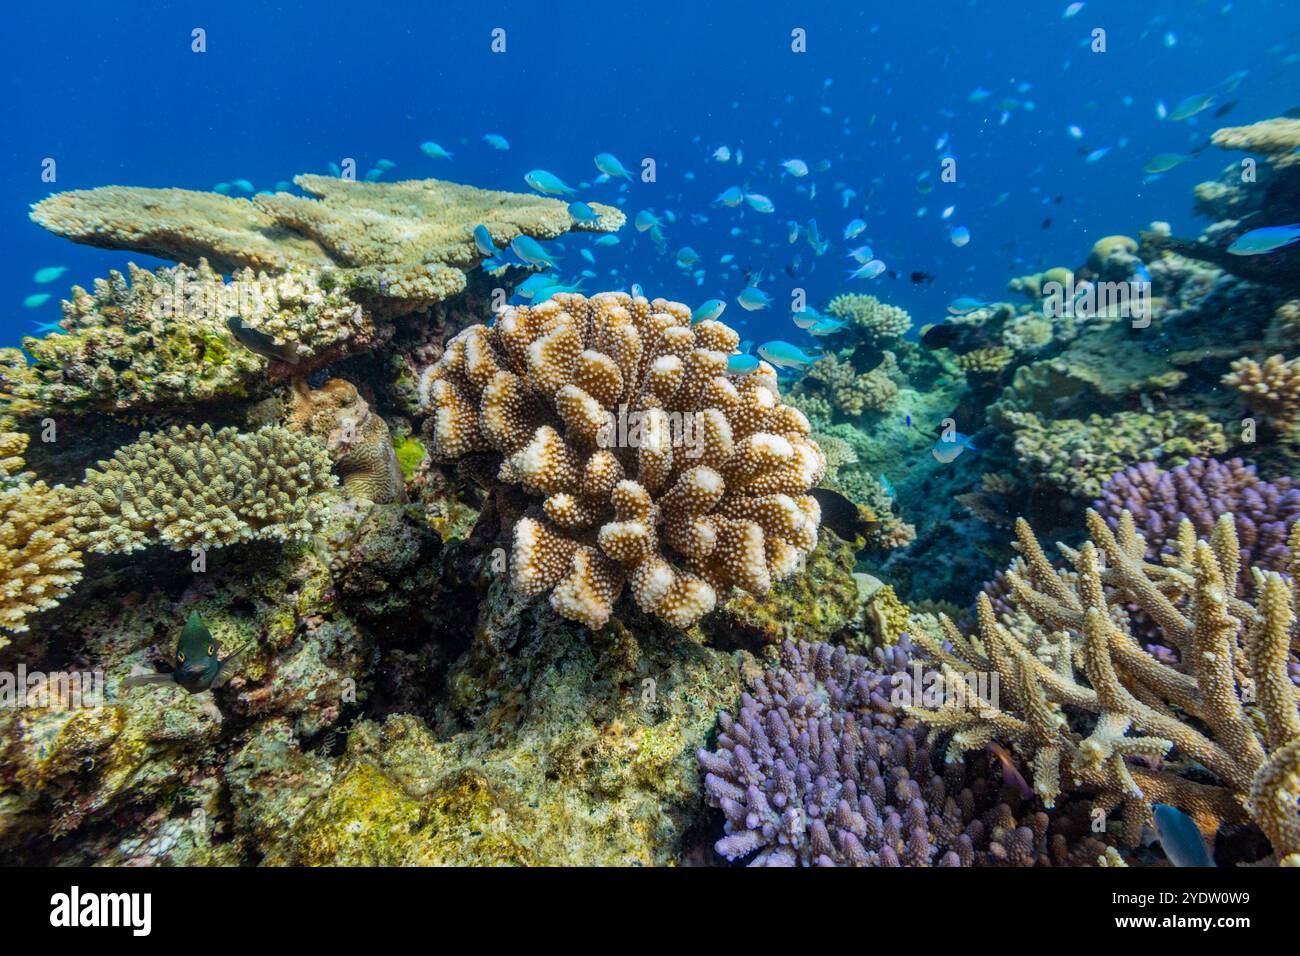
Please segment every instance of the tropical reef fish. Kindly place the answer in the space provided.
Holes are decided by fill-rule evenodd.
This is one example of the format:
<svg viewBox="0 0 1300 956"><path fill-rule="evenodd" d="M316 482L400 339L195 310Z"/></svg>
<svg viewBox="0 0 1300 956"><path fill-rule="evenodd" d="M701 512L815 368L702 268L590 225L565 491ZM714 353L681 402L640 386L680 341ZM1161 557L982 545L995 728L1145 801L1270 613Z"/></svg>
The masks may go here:
<svg viewBox="0 0 1300 956"><path fill-rule="evenodd" d="M1001 745L995 741L990 741L986 746L987 750L995 756L1001 766L1003 784L1016 787L1024 800L1031 800L1034 796L1034 792L1015 763L1009 752Z"/></svg>
<svg viewBox="0 0 1300 956"><path fill-rule="evenodd" d="M23 301L25 307L31 309L38 308L51 298L50 293L36 293L26 297Z"/></svg>
<svg viewBox="0 0 1300 956"><path fill-rule="evenodd" d="M594 158L595 165L601 172L613 178L617 177L631 180L631 174L616 157L609 153L599 153Z"/></svg>
<svg viewBox="0 0 1300 956"><path fill-rule="evenodd" d="M39 284L46 284L55 281L67 271L67 267L57 266L40 268L35 272L33 277L35 282Z"/></svg>
<svg viewBox="0 0 1300 956"><path fill-rule="evenodd" d="M780 165L789 173L796 178L801 178L807 175L809 171L807 164L801 160L795 159L791 159L782 162Z"/></svg>
<svg viewBox="0 0 1300 956"><path fill-rule="evenodd" d="M510 149L509 144L505 137L498 134L490 134L484 134L483 140L496 150L505 151Z"/></svg>
<svg viewBox="0 0 1300 956"><path fill-rule="evenodd" d="M1180 154L1165 153L1155 156L1144 165L1144 171L1151 174L1160 174L1171 170L1187 161L1190 157Z"/></svg>
<svg viewBox="0 0 1300 956"><path fill-rule="evenodd" d="M752 355L748 354L737 354L729 357L727 361L727 371L733 374L744 375L754 371L759 366L759 359Z"/></svg>
<svg viewBox="0 0 1300 956"><path fill-rule="evenodd" d="M510 248L520 259L533 266L553 267L556 261L552 255L546 252L536 240L526 235L520 235L511 241Z"/></svg>
<svg viewBox="0 0 1300 956"><path fill-rule="evenodd" d="M1214 863L1202 833L1191 818L1184 812L1168 804L1154 803L1153 810L1155 829L1165 854L1176 867L1215 867Z"/></svg>
<svg viewBox="0 0 1300 956"><path fill-rule="evenodd" d="M436 143L428 140L420 145L420 149L426 155L432 158L452 159L452 154Z"/></svg>
<svg viewBox="0 0 1300 956"><path fill-rule="evenodd" d="M971 236L969 229L963 226L960 226L950 229L950 240L955 247L963 247L970 242Z"/></svg>
<svg viewBox="0 0 1300 956"><path fill-rule="evenodd" d="M887 267L883 261L876 259L872 259L861 266L856 270L850 272L849 277L852 279L872 279L876 278L885 272Z"/></svg>
<svg viewBox="0 0 1300 956"><path fill-rule="evenodd" d="M724 145L719 147L713 152L712 157L715 160L721 163L727 163L731 158L731 150L726 146Z"/></svg>
<svg viewBox="0 0 1300 956"><path fill-rule="evenodd" d="M483 224L477 224L472 232L477 250L484 256L493 257L501 255L501 251L495 246L491 235L487 229Z"/></svg>
<svg viewBox="0 0 1300 956"><path fill-rule="evenodd" d="M619 244L620 240L618 236L610 234L602 236L595 240L594 244L597 246L607 247Z"/></svg>
<svg viewBox="0 0 1300 956"><path fill-rule="evenodd" d="M598 221L600 217L598 213L587 203L580 201L575 201L568 204L568 212L575 221L581 223L592 223Z"/></svg>
<svg viewBox="0 0 1300 956"><path fill-rule="evenodd" d="M580 291L583 286L583 280L579 278L577 282L567 285L556 282L537 291L532 300L532 305L538 305L551 299L554 295L562 293L572 293Z"/></svg>
<svg viewBox="0 0 1300 956"><path fill-rule="evenodd" d="M811 364L820 358L820 354L809 354L797 346L780 340L773 340L758 347L758 354L772 365L783 368L799 368Z"/></svg>
<svg viewBox="0 0 1300 956"><path fill-rule="evenodd" d="M540 292L556 285L559 281L555 276L544 274L535 274L527 278L514 289L515 294L525 298L531 299Z"/></svg>
<svg viewBox="0 0 1300 956"><path fill-rule="evenodd" d="M1198 114L1210 106L1214 98L1212 94L1193 95L1186 98L1182 101L1169 113L1167 118L1172 121L1180 121L1188 119Z"/></svg>
<svg viewBox="0 0 1300 956"><path fill-rule="evenodd" d="M724 311L726 307L725 301L718 299L709 299L693 311L691 318L692 325L704 321L717 319Z"/></svg>
<svg viewBox="0 0 1300 956"><path fill-rule="evenodd" d="M840 332L849 324L847 320L840 320L829 318L822 318L806 329L811 335L819 337L831 335Z"/></svg>
<svg viewBox="0 0 1300 956"><path fill-rule="evenodd" d="M738 296L737 300L741 307L749 311L761 310L768 307L772 301L769 296L755 285L747 286Z"/></svg>
<svg viewBox="0 0 1300 956"><path fill-rule="evenodd" d="M984 307L990 303L967 296L963 296L951 301L947 307L950 314L959 315L964 315Z"/></svg>
<svg viewBox="0 0 1300 956"><path fill-rule="evenodd" d="M1229 245L1227 251L1232 254L1242 256L1268 253L1300 240L1300 224L1268 227L1252 230L1240 236Z"/></svg>
<svg viewBox="0 0 1300 956"><path fill-rule="evenodd" d="M540 169L536 169L527 173L524 178L527 185L539 192L550 195L572 195L576 192L562 180L550 172Z"/></svg>
<svg viewBox="0 0 1300 956"><path fill-rule="evenodd" d="M634 222L635 228L640 232L645 232L651 229L662 225L662 221L649 210L642 210L636 214Z"/></svg>
<svg viewBox="0 0 1300 956"><path fill-rule="evenodd" d="M681 248L678 252L676 258L677 263L684 268L688 268L696 263L700 260L700 255L692 248L688 246Z"/></svg>
<svg viewBox="0 0 1300 956"><path fill-rule="evenodd" d="M295 346L290 343L278 343L269 335L247 324L238 316L232 316L227 319L227 327L236 340L247 349L272 361L283 361L294 365L300 360Z"/></svg>
<svg viewBox="0 0 1300 956"><path fill-rule="evenodd" d="M843 238L847 240L855 238L863 232L866 228L866 223L862 219L858 218L851 221L844 229Z"/></svg>
<svg viewBox="0 0 1300 956"><path fill-rule="evenodd" d="M821 524L831 530L844 541L850 542L867 537L876 520L874 512L869 509L859 505L839 492L821 487L815 487L808 492L817 500L821 515Z"/></svg>
<svg viewBox="0 0 1300 956"><path fill-rule="evenodd" d="M772 213L776 210L771 199L761 194L747 193L744 197L747 204L756 211L762 213Z"/></svg>
<svg viewBox="0 0 1300 956"><path fill-rule="evenodd" d="M121 686L127 688L156 683L174 683L194 695L223 684L230 674L230 664L243 650L238 651L223 660L218 657L218 644L203 622L199 611L191 611L177 643L174 659L174 669L169 673L129 675L122 680Z"/></svg>
<svg viewBox="0 0 1300 956"><path fill-rule="evenodd" d="M955 431L950 440L941 436L935 443L932 449L932 453L935 459L945 464L952 462L966 450L978 451L970 437Z"/></svg>

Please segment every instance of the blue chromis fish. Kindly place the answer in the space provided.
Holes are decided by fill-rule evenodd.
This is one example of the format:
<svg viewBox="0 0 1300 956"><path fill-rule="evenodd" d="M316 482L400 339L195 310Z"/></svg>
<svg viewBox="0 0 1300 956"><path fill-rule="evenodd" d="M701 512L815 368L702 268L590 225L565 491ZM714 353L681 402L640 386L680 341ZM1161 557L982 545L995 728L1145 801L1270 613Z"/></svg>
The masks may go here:
<svg viewBox="0 0 1300 956"><path fill-rule="evenodd" d="M955 299L950 302L947 308L949 313L955 315L964 315L984 307L990 303L968 296L964 296Z"/></svg>
<svg viewBox="0 0 1300 956"><path fill-rule="evenodd" d="M732 374L743 375L749 374L759 367L759 359L752 355L748 354L737 354L729 357L727 361L727 371Z"/></svg>
<svg viewBox="0 0 1300 956"><path fill-rule="evenodd" d="M770 297L755 285L747 286L738 296L737 300L741 307L748 311L755 311L769 307L772 301Z"/></svg>
<svg viewBox="0 0 1300 956"><path fill-rule="evenodd" d="M585 224L597 222L601 216L587 203L580 201L574 201L568 204L568 211L570 215L576 222Z"/></svg>
<svg viewBox="0 0 1300 956"><path fill-rule="evenodd" d="M809 327L807 330L811 335L819 337L831 335L842 331L848 324L848 320L840 320L829 318L822 318Z"/></svg>
<svg viewBox="0 0 1300 956"><path fill-rule="evenodd" d="M966 245L970 242L971 236L969 229L963 226L959 226L950 229L950 240L953 245L960 248Z"/></svg>
<svg viewBox="0 0 1300 956"><path fill-rule="evenodd" d="M584 260L590 264L595 264L595 258L592 252L588 248L579 249L579 254Z"/></svg>
<svg viewBox="0 0 1300 956"><path fill-rule="evenodd" d="M511 241L510 248L520 259L532 266L538 266L553 267L557 260L550 254L546 252L536 240L526 235L520 235Z"/></svg>
<svg viewBox="0 0 1300 956"><path fill-rule="evenodd" d="M642 210L636 214L634 221L635 228L640 232L645 232L651 229L662 225L662 221L649 210Z"/></svg>
<svg viewBox="0 0 1300 956"><path fill-rule="evenodd" d="M532 299L539 293L557 285L559 281L555 276L544 274L536 274L529 277L515 287L514 292L521 297Z"/></svg>
<svg viewBox="0 0 1300 956"><path fill-rule="evenodd" d="M583 280L579 278L577 282L567 285L556 282L537 291L532 299L532 305L538 305L547 301L557 294L564 293L572 293L580 291L583 286Z"/></svg>
<svg viewBox="0 0 1300 956"><path fill-rule="evenodd" d="M594 243L596 246L607 247L617 245L620 243L620 239L617 235L607 234L596 239Z"/></svg>
<svg viewBox="0 0 1300 956"><path fill-rule="evenodd" d="M427 141L420 145L420 150L426 155L432 158L452 159L452 154L435 142Z"/></svg>
<svg viewBox="0 0 1300 956"><path fill-rule="evenodd" d="M1165 854L1176 867L1215 867L1214 863L1203 835L1193 820L1184 812L1168 804L1158 803L1152 805L1155 829Z"/></svg>
<svg viewBox="0 0 1300 956"><path fill-rule="evenodd" d="M1215 98L1211 93L1204 95L1193 95L1184 99L1169 113L1167 118L1172 121L1179 121L1191 118L1209 107Z"/></svg>
<svg viewBox="0 0 1300 956"><path fill-rule="evenodd" d="M1150 174L1158 174L1170 171L1188 160L1190 157L1181 154L1165 153L1156 155L1144 165L1143 170Z"/></svg>
<svg viewBox="0 0 1300 956"><path fill-rule="evenodd" d="M27 296L23 301L24 307L31 309L38 308L50 300L51 296L49 293L38 293Z"/></svg>
<svg viewBox="0 0 1300 956"><path fill-rule="evenodd" d="M174 667L170 673L130 675L122 679L121 686L127 688L155 683L174 683L192 694L197 694L224 683L231 673L230 664L241 653L242 649L224 659L219 659L217 642L203 622L199 613L196 609L190 613L178 641L174 657Z"/></svg>
<svg viewBox="0 0 1300 956"><path fill-rule="evenodd" d="M866 222L859 218L856 218L846 225L843 235L843 238L847 240L855 238L863 232L866 228Z"/></svg>
<svg viewBox="0 0 1300 956"><path fill-rule="evenodd" d="M612 178L618 177L631 180L631 174L616 157L609 153L599 153L594 158L594 162L598 170Z"/></svg>
<svg viewBox="0 0 1300 956"><path fill-rule="evenodd" d="M504 136L490 133L483 136L483 140L487 143L494 149L502 151L506 151L510 149L509 143Z"/></svg>
<svg viewBox="0 0 1300 956"><path fill-rule="evenodd" d="M825 319L813 306L806 306L803 310L792 314L792 321L796 327L806 330L811 328Z"/></svg>
<svg viewBox="0 0 1300 956"><path fill-rule="evenodd" d="M733 207L737 206L744 201L745 197L744 191L738 186L732 186L722 192L713 202L720 203L729 207Z"/></svg>
<svg viewBox="0 0 1300 956"><path fill-rule="evenodd" d="M932 449L932 453L935 459L945 464L950 463L962 454L965 450L978 451L971 438L959 432L954 432L951 438L947 439L942 436L936 441Z"/></svg>
<svg viewBox="0 0 1300 956"><path fill-rule="evenodd" d="M797 178L801 178L807 175L810 170L804 161L796 159L791 159L781 162L782 168L791 175Z"/></svg>
<svg viewBox="0 0 1300 956"><path fill-rule="evenodd" d="M676 257L677 263L681 266L687 268L700 261L700 256L692 247L686 246L678 250Z"/></svg>
<svg viewBox="0 0 1300 956"><path fill-rule="evenodd" d="M776 210L771 199L761 194L747 193L744 197L745 202L756 211L762 213L772 213Z"/></svg>
<svg viewBox="0 0 1300 956"><path fill-rule="evenodd" d="M897 492L891 481L887 477L883 472L878 477L878 483L889 498L894 499L897 497Z"/></svg>
<svg viewBox="0 0 1300 956"><path fill-rule="evenodd" d="M527 173L524 178L527 185L539 192L550 195L572 195L576 192L562 180L550 172L540 169L536 169Z"/></svg>
<svg viewBox="0 0 1300 956"><path fill-rule="evenodd" d="M33 278L36 283L41 284L47 284L56 280L60 277L67 271L67 267L58 266L41 268L35 272Z"/></svg>
<svg viewBox="0 0 1300 956"><path fill-rule="evenodd" d="M273 337L247 324L238 316L232 316L227 319L227 327L236 341L254 353L273 361L281 361L296 365L299 360L299 356L294 345L290 343L277 343Z"/></svg>
<svg viewBox="0 0 1300 956"><path fill-rule="evenodd" d="M782 368L800 368L811 364L821 357L819 353L810 354L797 346L780 340L773 340L758 347L758 353L763 359L775 366Z"/></svg>
<svg viewBox="0 0 1300 956"><path fill-rule="evenodd" d="M724 311L726 307L725 301L718 299L709 299L693 311L691 318L691 324L696 324L703 321L716 320Z"/></svg>
<svg viewBox="0 0 1300 956"><path fill-rule="evenodd" d="M1229 253L1242 256L1268 253L1300 240L1300 224L1266 227L1249 231L1235 239L1227 249Z"/></svg>
<svg viewBox="0 0 1300 956"><path fill-rule="evenodd" d="M495 246L491 235L487 229L483 224L477 224L473 231L473 236L476 248L483 256L494 257L501 255L501 251Z"/></svg>

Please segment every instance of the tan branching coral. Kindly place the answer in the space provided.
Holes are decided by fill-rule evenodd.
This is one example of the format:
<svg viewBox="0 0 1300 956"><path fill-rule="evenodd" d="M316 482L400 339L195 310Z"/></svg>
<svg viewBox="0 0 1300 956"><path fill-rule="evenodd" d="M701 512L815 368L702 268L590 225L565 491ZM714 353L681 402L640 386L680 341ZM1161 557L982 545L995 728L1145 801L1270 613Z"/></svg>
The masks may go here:
<svg viewBox="0 0 1300 956"><path fill-rule="evenodd" d="M1012 746L1032 767L1034 790L1049 808L1068 790L1081 789L1096 795L1094 805L1108 811L1120 806L1128 840L1135 843L1155 801L1188 811L1208 837L1224 823L1252 818L1271 840L1278 858L1300 862L1300 721L1297 692L1287 675L1288 654L1297 633L1293 587L1282 574L1256 571L1257 599L1253 605L1229 595L1224 582L1236 579L1240 553L1232 515L1221 516L1209 540L1197 540L1189 521L1180 527L1177 553L1164 568L1144 561L1145 543L1124 511L1114 532L1096 512L1088 511L1090 538L1078 551L1061 546L1073 569L1054 568L1025 520L1016 522L1019 558L1005 577L1019 619L999 618L987 593L978 600L978 634L965 636L945 617L942 636L919 633L914 638L953 679L972 670L999 674L1000 700L911 710L938 734L951 734L949 749L954 756L997 740ZM1128 605L1136 605L1155 623L1185 664L1175 667L1157 660L1130 634ZM1292 571L1300 570L1300 529L1290 539ZM1067 710L1093 715L1086 724L1072 725ZM1179 772L1196 765L1205 770L1190 776Z"/></svg>
<svg viewBox="0 0 1300 956"><path fill-rule="evenodd" d="M958 368L969 374L996 374L1012 362L1015 357L1015 352L1005 345L978 349L957 356L954 361Z"/></svg>
<svg viewBox="0 0 1300 956"><path fill-rule="evenodd" d="M353 352L371 348L392 330L378 328L369 313L339 291L324 291L311 274L295 270L273 277L242 269L227 282L201 259L197 268L182 265L150 272L130 265L126 276L116 271L96 282L93 293L74 286L70 301L64 302L63 332L24 340L33 365L10 386L13 394L34 409L113 412L163 408L249 395L265 385L269 365L300 373ZM226 323L237 316L246 326L270 337L288 360L274 362L239 343Z"/></svg>
<svg viewBox="0 0 1300 956"><path fill-rule="evenodd" d="M330 379L317 389L310 389L302 379L295 382L293 407L286 425L292 430L306 432L321 441L329 452L346 494L379 503L401 502L406 500L404 483L387 423L373 411L351 383L341 379Z"/></svg>
<svg viewBox="0 0 1300 956"><path fill-rule="evenodd" d="M68 494L62 486L50 488L40 481L22 482L0 489L0 648L8 642L4 634L27 631L29 616L57 605L81 578L81 552L75 548L71 514L67 512Z"/></svg>
<svg viewBox="0 0 1300 956"><path fill-rule="evenodd" d="M17 424L11 415L0 416L0 480L14 477L22 472L25 462L23 457L30 439L26 433L17 430Z"/></svg>
<svg viewBox="0 0 1300 956"><path fill-rule="evenodd" d="M905 310L882 302L873 296L862 294L846 293L836 297L828 303L826 311L835 318L851 320L851 329L870 342L877 343L899 338L905 334L912 326L911 316Z"/></svg>
<svg viewBox="0 0 1300 956"><path fill-rule="evenodd" d="M1266 156L1273 167L1282 168L1300 164L1300 118L1278 117L1242 127L1228 127L1215 131L1210 141L1219 148L1257 153Z"/></svg>
<svg viewBox="0 0 1300 956"><path fill-rule="evenodd" d="M475 325L456 336L422 383L431 414L426 426L433 456L447 462L478 450L504 454L499 477L542 499L542 517L526 517L515 524L511 568L515 588L527 596L551 591L550 603L560 614L595 628L606 623L625 582L639 606L678 627L689 627L735 586L758 595L792 572L816 542L821 510L808 491L824 473L825 461L804 415L780 402L774 371L767 364L743 378L727 375L727 357L738 347L739 335L718 321L690 324L690 308L679 303L603 292L590 298L564 293L539 306L508 309L491 328Z"/></svg>
<svg viewBox="0 0 1300 956"><path fill-rule="evenodd" d="M572 229L613 232L623 225L625 215L613 207L591 203L599 218L589 225L574 221L563 202L538 196L486 190L432 179L389 183L358 182L318 175L299 175L293 182L315 199L280 193L243 199L187 190L111 187L54 194L34 206L30 217L48 230L76 241L107 248L137 250L175 261L192 262L203 256L225 273L243 267L280 273L292 268L333 273L349 288L361 288L408 308L424 307L459 292L465 287L465 272L483 259L474 246L473 227L483 223L497 244L505 243L522 234L541 239L554 238Z"/></svg>
<svg viewBox="0 0 1300 956"><path fill-rule="evenodd" d="M1262 364L1246 356L1231 363L1231 371L1222 378L1223 383L1237 389L1250 409L1261 414L1274 426L1280 430L1289 430L1300 417L1300 359L1285 360L1282 355L1271 355Z"/></svg>
<svg viewBox="0 0 1300 956"><path fill-rule="evenodd" d="M893 406L899 394L899 387L891 377L880 368L864 373L858 373L850 362L830 353L809 366L806 375L798 387L801 393L825 396L833 410L841 412L850 417L857 417L868 411L883 411Z"/></svg>
<svg viewBox="0 0 1300 956"><path fill-rule="evenodd" d="M318 527L325 504L320 494L335 485L327 453L317 440L271 425L246 434L229 427L215 432L206 424L200 427L189 425L142 436L136 442L117 450L112 459L87 470L84 483L74 490L71 507L77 531L89 549L101 553L137 551L158 542L178 551L198 546L210 548L255 540L285 540L310 536Z"/></svg>

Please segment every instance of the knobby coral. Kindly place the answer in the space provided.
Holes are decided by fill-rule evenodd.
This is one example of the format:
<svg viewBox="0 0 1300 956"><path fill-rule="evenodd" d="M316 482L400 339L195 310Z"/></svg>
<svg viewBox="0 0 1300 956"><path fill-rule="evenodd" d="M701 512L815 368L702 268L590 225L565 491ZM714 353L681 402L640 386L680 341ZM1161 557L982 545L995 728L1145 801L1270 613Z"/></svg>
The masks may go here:
<svg viewBox="0 0 1300 956"><path fill-rule="evenodd" d="M846 293L833 298L827 306L827 312L837 318L850 320L853 331L869 342L878 343L901 337L912 327L911 316L904 309L884 303L871 295Z"/></svg>
<svg viewBox="0 0 1300 956"><path fill-rule="evenodd" d="M821 509L807 492L824 473L825 461L804 415L780 402L774 371L767 365L744 377L727 376L727 358L740 343L737 333L715 320L691 325L689 306L606 292L590 298L564 293L539 306L507 309L490 329L477 324L459 333L421 383L431 414L426 424L433 456L448 462L475 451L504 454L498 478L543 498L543 518L525 517L515 525L510 569L516 589L529 597L551 590L550 603L559 613L594 628L605 624L626 580L639 607L681 628L693 624L734 586L759 595L793 571L816 542Z"/></svg>
<svg viewBox="0 0 1300 956"><path fill-rule="evenodd" d="M1106 847L1085 833L1052 832L1048 815L1037 810L1018 822L1013 809L983 777L966 782L964 761L952 762L940 776L923 727L905 715L901 702L920 692L907 669L910 646L905 639L892 649L875 648L872 661L826 644L783 644L780 666L756 678L736 717L720 713L716 751L698 750L709 802L723 810L726 831L714 848L729 861L749 857L750 866L947 866L1094 863Z"/></svg>
<svg viewBox="0 0 1300 956"><path fill-rule="evenodd" d="M76 528L90 550L103 553L136 551L160 542L175 550L221 546L254 540L285 540L309 536L319 526L324 503L320 495L335 484L326 450L312 438L270 425L246 434L229 427L215 432L207 425L172 426L164 432L143 435L135 442L117 450L112 459L87 470L84 483L74 490L71 508Z"/></svg>
<svg viewBox="0 0 1300 956"><path fill-rule="evenodd" d="M1271 355L1262 364L1249 357L1243 357L1233 362L1229 373L1223 376L1222 382L1237 389L1250 409L1263 415L1269 423L1281 431L1288 431L1300 418L1300 359L1285 360L1282 355Z"/></svg>
<svg viewBox="0 0 1300 956"><path fill-rule="evenodd" d="M7 643L3 632L17 633L28 630L27 618L58 604L81 578L81 554L73 545L72 518L67 509L67 491L61 486L50 488L43 482L21 480L16 484L0 489L0 648Z"/></svg>
<svg viewBox="0 0 1300 956"><path fill-rule="evenodd" d="M1061 546L1074 570L1054 568L1023 518L1016 529L1021 559L1004 577L1020 621L999 617L987 593L978 599L978 635L964 636L945 616L943 636L918 634L915 641L950 674L997 671L1002 694L997 706L966 707L960 702L909 711L939 734L950 734L950 758L1000 739L1032 763L1034 791L1049 808L1069 789L1095 793L1095 805L1108 812L1121 806L1126 840L1135 845L1156 801L1186 810L1209 837L1223 824L1251 818L1271 840L1278 860L1300 865L1300 720L1297 693L1287 676L1288 653L1296 634L1294 579L1300 568L1300 534L1291 533L1290 581L1277 572L1257 572L1254 603L1232 597L1225 584L1239 573L1240 547L1231 515L1221 515L1208 540L1196 538L1190 521L1180 525L1177 553L1164 568L1145 561L1146 546L1129 513L1122 513L1113 532L1097 512L1088 511L1090 538L1078 551ZM1130 632L1126 604L1135 604L1158 625L1167 641L1187 664L1180 670L1144 652ZM1073 726L1065 709L1091 715L1090 725ZM1184 774L1195 764L1209 773Z"/></svg>

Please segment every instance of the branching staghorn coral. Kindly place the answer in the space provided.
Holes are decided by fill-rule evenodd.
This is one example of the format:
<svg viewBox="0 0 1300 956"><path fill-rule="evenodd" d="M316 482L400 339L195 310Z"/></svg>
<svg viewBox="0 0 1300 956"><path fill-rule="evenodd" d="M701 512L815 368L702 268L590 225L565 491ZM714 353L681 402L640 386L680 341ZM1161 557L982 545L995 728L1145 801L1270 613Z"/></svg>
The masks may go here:
<svg viewBox="0 0 1300 956"><path fill-rule="evenodd" d="M1016 355L1011 348L1003 346L976 349L970 352L958 355L955 360L957 367L969 374L996 374L1012 362Z"/></svg>
<svg viewBox="0 0 1300 956"><path fill-rule="evenodd" d="M850 320L852 331L867 341L876 344L899 338L912 327L911 316L901 308L886 304L870 295L848 293L837 296L829 302L826 308L827 313L837 318Z"/></svg>
<svg viewBox="0 0 1300 956"><path fill-rule="evenodd" d="M737 349L739 335L717 321L690 324L690 308L679 303L604 292L591 298L563 293L540 306L508 309L491 328L475 325L458 334L421 384L431 412L426 425L434 458L450 462L472 452L498 452L505 456L498 477L543 499L544 519L525 517L515 525L511 565L515 589L530 597L551 590L550 604L561 614L596 629L607 621L625 582L640 607L683 629L714 608L718 596L738 587L758 595L792 572L816 542L821 510L807 492L824 473L825 460L802 413L781 404L770 365L737 379L726 375L727 356Z"/></svg>
<svg viewBox="0 0 1300 956"><path fill-rule="evenodd" d="M81 578L81 552L74 547L73 520L68 511L68 492L61 486L50 488L40 481L27 481L27 474L16 483L0 489L0 648L8 643L5 634L27 631L29 616L57 605Z"/></svg>
<svg viewBox="0 0 1300 956"><path fill-rule="evenodd" d="M249 395L264 387L271 364L301 374L321 364L374 346L392 331L377 327L370 314L339 291L324 291L310 274L295 270L274 277L242 269L227 282L202 259L197 267L161 268L155 273L130 265L126 276L114 270L107 279L96 280L93 294L74 286L71 300L64 303L63 333L24 340L33 366L13 382L10 392L32 409L114 412L163 408ZM282 345L294 361L273 363L236 341L226 322L233 316Z"/></svg>
<svg viewBox="0 0 1300 956"><path fill-rule="evenodd" d="M1209 539L1197 539L1189 521L1180 527L1177 556L1165 567L1148 564L1131 515L1123 513L1114 532L1098 513L1088 510L1090 538L1078 551L1062 547L1074 570L1053 568L1025 520L1016 522L1020 560L1004 575L1011 601L1026 627L998 615L988 594L978 597L978 634L967 637L942 617L946 640L919 632L914 639L935 662L952 673L997 671L1002 695L999 706L914 708L908 712L929 725L935 735L950 734L950 758L997 740L1008 744L1032 765L1034 791L1049 808L1068 790L1092 792L1103 811L1121 807L1127 841L1135 845L1156 801L1188 812L1209 838L1225 823L1251 818L1271 840L1278 860L1300 865L1300 700L1287 675L1287 660L1296 625L1293 585L1278 572L1257 572L1254 604L1230 596L1224 583L1237 577L1240 550L1231 514L1220 516ZM1130 632L1126 603L1135 604L1154 621L1188 665L1178 670L1143 651ZM1199 782L1177 772L1190 761L1206 769L1215 782ZM1094 716L1090 727L1077 731L1067 718L1066 708ZM1292 533L1290 571L1300 570L1300 534Z"/></svg>
<svg viewBox="0 0 1300 956"><path fill-rule="evenodd" d="M1270 425L1283 432L1289 431L1300 418L1300 359L1285 360L1283 356L1277 354L1267 357L1262 364L1249 357L1242 357L1232 363L1231 372L1223 376L1222 382L1237 389L1250 409L1264 416Z"/></svg>
<svg viewBox="0 0 1300 956"><path fill-rule="evenodd" d="M224 273L244 267L275 273L297 268L321 274L332 272L346 288L365 290L403 310L422 308L462 291L466 272L483 258L474 246L473 227L483 223L499 246L520 235L549 240L573 229L612 233L622 226L625 216L614 207L592 203L600 218L589 224L575 222L563 202L538 196L486 190L432 179L389 183L357 182L319 175L300 175L293 181L315 199L280 193L243 199L187 190L111 187L54 194L34 206L30 217L48 230L76 241L107 248L137 250L175 261L192 262L203 256Z"/></svg>
<svg viewBox="0 0 1300 956"><path fill-rule="evenodd" d="M295 381L294 402L287 424L290 429L307 433L321 441L329 452L347 494L379 503L404 502L406 498L403 478L388 425L359 394L355 386L343 379L330 379L317 389L310 389L302 379Z"/></svg>
<svg viewBox="0 0 1300 956"><path fill-rule="evenodd" d="M874 648L872 660L823 644L783 644L780 667L765 672L742 697L739 715L720 714L716 751L698 750L708 800L726 816L725 833L714 847L727 860L748 859L751 866L864 866L1083 865L1095 863L1107 847L1063 814L1054 822L1043 811L1020 813L1018 795L1010 792L1005 803L986 777L974 776L960 758L939 774L923 729L894 701L921 695L907 669L910 647L905 639L892 649Z"/></svg>
<svg viewBox="0 0 1300 956"><path fill-rule="evenodd" d="M320 494L335 485L327 452L316 440L272 425L244 434L231 427L214 431L207 425L172 427L164 432L147 434L87 471L84 483L75 489L70 507L77 532L90 550L103 553L127 553L160 543L178 551L200 546L210 548L255 540L282 541L310 536L320 523L324 502Z"/></svg>

